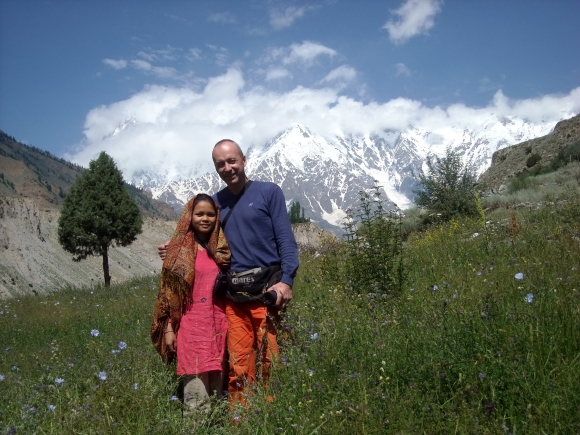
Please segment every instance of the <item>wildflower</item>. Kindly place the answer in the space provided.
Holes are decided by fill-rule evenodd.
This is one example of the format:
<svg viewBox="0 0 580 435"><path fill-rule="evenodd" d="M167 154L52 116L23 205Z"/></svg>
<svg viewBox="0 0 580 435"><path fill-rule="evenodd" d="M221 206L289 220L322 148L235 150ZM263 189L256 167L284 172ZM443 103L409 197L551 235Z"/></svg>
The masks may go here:
<svg viewBox="0 0 580 435"><path fill-rule="evenodd" d="M528 293L525 298L526 302L531 303L534 301L534 295L532 293Z"/></svg>
<svg viewBox="0 0 580 435"><path fill-rule="evenodd" d="M515 276L516 279L521 280L524 278L524 274L522 273L517 273Z"/></svg>
<svg viewBox="0 0 580 435"><path fill-rule="evenodd" d="M436 285L434 285L432 289L434 291L440 290L438 289L440 288Z"/></svg>
<svg viewBox="0 0 580 435"><path fill-rule="evenodd" d="M486 376L486 374L482 372L479 372L479 375L478 375L481 380L483 380Z"/></svg>
<svg viewBox="0 0 580 435"><path fill-rule="evenodd" d="M0 381L3 381L5 378L5 376L1 374L0 375Z"/></svg>
<svg viewBox="0 0 580 435"><path fill-rule="evenodd" d="M318 333L315 333L311 335L311 339L313 340L317 340L319 336Z"/></svg>
<svg viewBox="0 0 580 435"><path fill-rule="evenodd" d="M134 383L133 388L135 389L133 390L137 390L139 389L139 385L138 383Z"/></svg>
<svg viewBox="0 0 580 435"><path fill-rule="evenodd" d="M314 372L314 370L310 369L308 369L308 372L309 376L313 376Z"/></svg>
<svg viewBox="0 0 580 435"><path fill-rule="evenodd" d="M290 413L294 413L295 412L293 408L291 407L293 406L289 406L288 409L288 410Z"/></svg>
<svg viewBox="0 0 580 435"><path fill-rule="evenodd" d="M63 378L56 378L55 381L55 383L60 384L64 383L65 382Z"/></svg>
<svg viewBox="0 0 580 435"><path fill-rule="evenodd" d="M176 396L172 396L170 399L170 401L177 401L180 399Z"/></svg>
<svg viewBox="0 0 580 435"><path fill-rule="evenodd" d="M98 375L101 380L105 381L107 378L107 373L103 371L104 372L99 372L99 374Z"/></svg>
<svg viewBox="0 0 580 435"><path fill-rule="evenodd" d="M95 337L99 336L100 332L98 330L94 329L92 330L91 331L91 335Z"/></svg>
<svg viewBox="0 0 580 435"><path fill-rule="evenodd" d="M51 404L49 405L48 406L49 410L54 411L56 408L56 406Z"/></svg>
<svg viewBox="0 0 580 435"><path fill-rule="evenodd" d="M57 301L54 305L56 306L60 305L60 302Z"/></svg>
<svg viewBox="0 0 580 435"><path fill-rule="evenodd" d="M16 366L14 366L10 369L13 371L18 371L18 367Z"/></svg>
<svg viewBox="0 0 580 435"><path fill-rule="evenodd" d="M120 343L119 341L119 348L122 350L127 348L127 344L125 342L121 341Z"/></svg>
<svg viewBox="0 0 580 435"><path fill-rule="evenodd" d="M116 354L120 353L120 350L112 350L111 352L112 354Z"/></svg>

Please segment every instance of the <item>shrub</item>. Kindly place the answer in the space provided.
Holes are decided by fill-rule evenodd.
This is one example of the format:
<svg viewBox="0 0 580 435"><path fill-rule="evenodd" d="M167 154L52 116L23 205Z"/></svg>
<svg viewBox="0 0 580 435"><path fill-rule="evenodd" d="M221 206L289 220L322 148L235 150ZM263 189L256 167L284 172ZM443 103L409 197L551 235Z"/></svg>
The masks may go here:
<svg viewBox="0 0 580 435"><path fill-rule="evenodd" d="M419 173L420 188L415 191L415 202L418 206L426 208L430 214L424 221L425 224L433 223L432 220L446 222L457 216L471 216L477 213L474 197L474 185L476 178L474 167L463 163L458 153L450 148L447 148L445 157L427 157L428 174Z"/></svg>
<svg viewBox="0 0 580 435"><path fill-rule="evenodd" d="M404 280L403 271L403 263L401 219L400 215L393 211L387 211L381 198L380 186L375 185L370 192L360 191L360 205L355 211L349 210L347 214L347 220L344 226L347 243L346 267L347 273L347 278L351 285L351 289L356 293L373 293L392 294L400 291Z"/></svg>
<svg viewBox="0 0 580 435"><path fill-rule="evenodd" d="M539 154L535 153L529 156L526 162L526 166L529 168L533 167L534 166L541 160L541 156Z"/></svg>

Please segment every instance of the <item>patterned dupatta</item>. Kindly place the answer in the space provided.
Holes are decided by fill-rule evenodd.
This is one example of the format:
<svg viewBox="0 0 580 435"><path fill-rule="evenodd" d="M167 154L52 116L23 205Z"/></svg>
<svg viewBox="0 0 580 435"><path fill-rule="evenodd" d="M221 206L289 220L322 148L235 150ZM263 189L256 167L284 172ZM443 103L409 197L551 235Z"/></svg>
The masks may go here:
<svg viewBox="0 0 580 435"><path fill-rule="evenodd" d="M197 253L197 245L191 224L193 212L194 197L187 204L180 218L173 236L169 244L161 275L160 288L155 308L151 334L153 344L165 363L170 364L176 355L169 351L165 342L164 335L169 319L171 319L173 330L177 333L184 308L192 299L192 290L195 277L195 264ZM218 209L216 225L208 241L207 246L220 269L227 268L230 263L231 252L220 224Z"/></svg>

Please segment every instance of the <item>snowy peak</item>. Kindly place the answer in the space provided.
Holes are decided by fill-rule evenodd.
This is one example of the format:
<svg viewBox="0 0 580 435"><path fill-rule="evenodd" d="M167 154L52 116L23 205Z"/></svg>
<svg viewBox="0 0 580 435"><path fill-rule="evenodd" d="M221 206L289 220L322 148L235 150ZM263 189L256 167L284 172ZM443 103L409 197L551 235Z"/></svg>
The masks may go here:
<svg viewBox="0 0 580 435"><path fill-rule="evenodd" d="M413 204L413 191L417 186L417 174L425 168L426 157L430 154L443 155L447 147L454 149L481 174L490 164L493 153L499 149L530 139L548 134L556 123L543 122L536 124L526 120L491 115L475 126L453 125L442 125L431 131L411 126L402 131L375 132L362 135L343 133L330 137L324 137L299 124L293 125L270 140L261 147L253 147L247 152L248 163L246 171L251 179L275 182L281 186L288 202L299 201L306 210L306 215L323 228L339 230L346 211L357 204L360 190L367 190L375 184L375 179L383 188L386 199L404 209ZM179 211L188 199L200 192L214 193L225 185L214 171L201 176L183 181L153 182L171 177L167 174L143 173L142 185L151 189L154 197L166 201Z"/></svg>

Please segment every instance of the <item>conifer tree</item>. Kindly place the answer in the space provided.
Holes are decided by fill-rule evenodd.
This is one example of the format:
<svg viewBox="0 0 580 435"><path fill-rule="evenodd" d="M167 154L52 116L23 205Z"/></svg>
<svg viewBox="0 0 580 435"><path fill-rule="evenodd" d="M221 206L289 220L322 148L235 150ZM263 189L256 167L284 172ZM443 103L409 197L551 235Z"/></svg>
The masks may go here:
<svg viewBox="0 0 580 435"><path fill-rule="evenodd" d="M290 207L289 216L290 221L292 224L299 223L305 223L310 222L310 218L305 218L304 212L304 208L302 207L298 201L292 203Z"/></svg>
<svg viewBox="0 0 580 435"><path fill-rule="evenodd" d="M69 193L65 198L59 222L58 234L59 242L66 251L72 253L74 262L85 259L90 255L102 255L105 286L110 286L111 278L109 274L108 253L109 247L116 246L126 246L132 243L141 232L143 220L137 205L125 187L122 175L111 157L103 151L96 160L91 161L88 170L78 177Z"/></svg>

